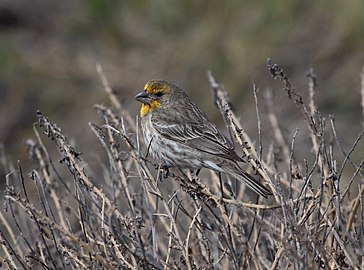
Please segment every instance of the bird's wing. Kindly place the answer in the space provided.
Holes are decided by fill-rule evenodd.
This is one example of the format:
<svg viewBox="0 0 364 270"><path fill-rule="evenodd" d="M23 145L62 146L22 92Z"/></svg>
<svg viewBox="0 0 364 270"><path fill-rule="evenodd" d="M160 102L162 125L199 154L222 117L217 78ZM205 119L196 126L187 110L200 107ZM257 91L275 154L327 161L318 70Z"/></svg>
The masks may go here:
<svg viewBox="0 0 364 270"><path fill-rule="evenodd" d="M195 149L221 157L233 160L238 160L240 159L234 150L233 144L231 143L229 139L222 135L214 125L210 123L204 124L200 124L190 123L186 124L178 123L179 124L155 121L153 124L154 128L163 136L168 139L179 142L194 149Z"/></svg>

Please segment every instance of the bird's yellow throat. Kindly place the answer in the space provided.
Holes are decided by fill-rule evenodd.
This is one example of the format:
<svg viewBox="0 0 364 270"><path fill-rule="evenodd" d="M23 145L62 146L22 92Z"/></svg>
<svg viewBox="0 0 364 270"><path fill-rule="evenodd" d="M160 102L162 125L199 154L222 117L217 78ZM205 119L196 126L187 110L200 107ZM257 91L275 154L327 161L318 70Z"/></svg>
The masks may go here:
<svg viewBox="0 0 364 270"><path fill-rule="evenodd" d="M157 100L152 100L149 104L145 104L143 103L141 107L140 114L141 118L142 117L146 116L149 112L159 107L160 106L160 102Z"/></svg>

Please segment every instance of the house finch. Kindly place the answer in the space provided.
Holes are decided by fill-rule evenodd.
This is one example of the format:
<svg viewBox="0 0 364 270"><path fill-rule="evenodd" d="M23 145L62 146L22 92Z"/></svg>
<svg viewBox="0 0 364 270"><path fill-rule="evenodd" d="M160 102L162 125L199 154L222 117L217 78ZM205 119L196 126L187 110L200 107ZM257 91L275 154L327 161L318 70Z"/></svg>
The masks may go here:
<svg viewBox="0 0 364 270"><path fill-rule="evenodd" d="M221 134L215 125L209 121L207 116L184 91L178 86L163 80L152 80L146 84L143 91L136 95L135 99L143 104L140 111L141 121L141 128L150 153L163 165L167 167L171 167L186 168L196 170L203 168L208 168L218 172L226 173L236 179L244 183L256 193L265 197L273 193L241 168L237 163L243 161L237 154L234 149L232 142L225 136Z"/></svg>

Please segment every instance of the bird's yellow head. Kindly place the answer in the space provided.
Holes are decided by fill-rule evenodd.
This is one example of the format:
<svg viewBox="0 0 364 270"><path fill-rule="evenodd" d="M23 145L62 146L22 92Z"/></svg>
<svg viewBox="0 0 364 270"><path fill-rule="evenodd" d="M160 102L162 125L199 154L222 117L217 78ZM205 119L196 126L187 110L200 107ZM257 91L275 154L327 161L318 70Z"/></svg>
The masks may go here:
<svg viewBox="0 0 364 270"><path fill-rule="evenodd" d="M167 97L171 92L173 88L171 84L165 81L161 80L153 80L149 82L144 86L144 90L135 96L136 100L142 103L142 106L140 112L140 116L143 117L153 110L160 107L165 101Z"/></svg>

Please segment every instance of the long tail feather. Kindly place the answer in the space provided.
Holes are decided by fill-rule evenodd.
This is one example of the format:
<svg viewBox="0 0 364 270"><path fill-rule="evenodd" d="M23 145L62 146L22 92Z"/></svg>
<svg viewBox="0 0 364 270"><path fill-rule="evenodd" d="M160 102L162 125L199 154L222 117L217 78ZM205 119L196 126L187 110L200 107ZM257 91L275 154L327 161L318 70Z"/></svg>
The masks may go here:
<svg viewBox="0 0 364 270"><path fill-rule="evenodd" d="M258 194L266 198L267 198L268 195L272 195L272 192L250 175L246 172L244 172L237 164L235 168L231 166L227 167L228 166L224 167L224 170L229 174L241 182L246 185L252 190Z"/></svg>

